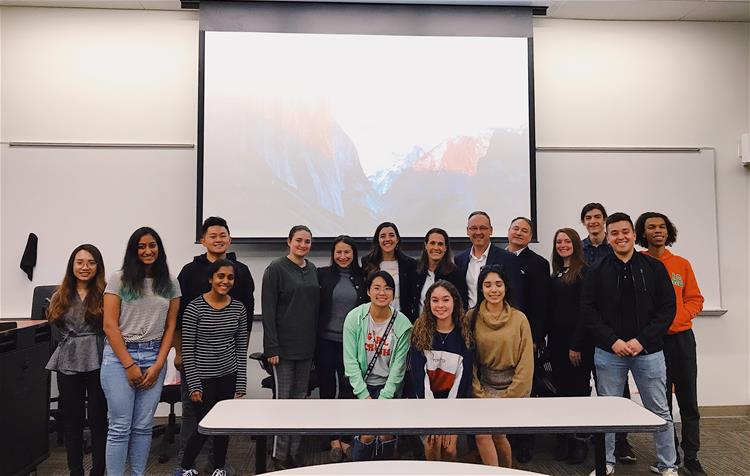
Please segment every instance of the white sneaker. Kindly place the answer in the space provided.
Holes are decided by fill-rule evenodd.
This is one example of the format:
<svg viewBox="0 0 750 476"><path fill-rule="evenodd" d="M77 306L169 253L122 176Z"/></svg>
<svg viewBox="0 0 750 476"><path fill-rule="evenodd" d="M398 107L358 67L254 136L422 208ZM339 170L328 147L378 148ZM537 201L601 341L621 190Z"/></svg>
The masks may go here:
<svg viewBox="0 0 750 476"><path fill-rule="evenodd" d="M611 475L615 474L615 469L614 465L610 464L606 464L606 469L605 474L607 475ZM595 469L588 475L591 476L596 476L596 469Z"/></svg>
<svg viewBox="0 0 750 476"><path fill-rule="evenodd" d="M661 472L661 476L678 476L678 470L674 468L666 468Z"/></svg>
<svg viewBox="0 0 750 476"><path fill-rule="evenodd" d="M652 473L661 475L661 471L658 467L658 463L656 462L655 462L649 466L649 469Z"/></svg>
<svg viewBox="0 0 750 476"><path fill-rule="evenodd" d="M222 469L215 469L213 472L211 476L227 476L227 473L225 469L221 468Z"/></svg>

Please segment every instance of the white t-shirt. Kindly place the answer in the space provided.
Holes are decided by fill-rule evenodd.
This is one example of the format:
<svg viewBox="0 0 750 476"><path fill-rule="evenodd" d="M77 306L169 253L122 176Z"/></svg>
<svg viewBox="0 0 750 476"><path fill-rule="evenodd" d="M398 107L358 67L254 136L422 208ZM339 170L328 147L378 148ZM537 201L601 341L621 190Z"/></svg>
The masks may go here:
<svg viewBox="0 0 750 476"><path fill-rule="evenodd" d="M424 308L425 304L426 293L429 288L435 281L435 273L428 270L426 278L423 286L421 291L419 303L419 311L420 316Z"/></svg>
<svg viewBox="0 0 750 476"><path fill-rule="evenodd" d="M390 331L379 355L371 372L367 377L366 384L371 385L385 385L389 374L389 365L394 342L395 335L392 326ZM372 360L378 345L383 338L383 334L388 326L390 318L380 323L376 323L368 312L368 330L365 345L368 364Z"/></svg>
<svg viewBox="0 0 750 476"><path fill-rule="evenodd" d="M486 264L491 243L485 250L479 258L474 256L471 249L469 253L469 260L466 278L468 292L469 308L476 306L477 298L477 290L478 280L481 268Z"/></svg>

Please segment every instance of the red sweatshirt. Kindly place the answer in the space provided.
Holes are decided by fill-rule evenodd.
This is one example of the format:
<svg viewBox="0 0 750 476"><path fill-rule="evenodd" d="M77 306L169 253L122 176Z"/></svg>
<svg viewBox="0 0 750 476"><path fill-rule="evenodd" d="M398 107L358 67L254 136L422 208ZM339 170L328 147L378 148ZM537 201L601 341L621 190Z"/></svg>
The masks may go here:
<svg viewBox="0 0 750 476"><path fill-rule="evenodd" d="M691 329L692 325L692 319L702 310L704 300L699 288L693 271L689 261L684 258L673 254L666 248L661 257L651 256L661 260L667 270L673 285L676 297L676 314L674 319L668 330L668 334L673 334ZM641 252L648 255L647 249Z"/></svg>

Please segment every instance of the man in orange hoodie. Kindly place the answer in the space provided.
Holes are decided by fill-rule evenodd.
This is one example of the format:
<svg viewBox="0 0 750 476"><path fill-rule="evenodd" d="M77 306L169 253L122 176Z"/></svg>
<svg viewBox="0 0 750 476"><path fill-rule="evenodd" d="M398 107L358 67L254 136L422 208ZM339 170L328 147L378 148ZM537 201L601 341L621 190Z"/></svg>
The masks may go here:
<svg viewBox="0 0 750 476"><path fill-rule="evenodd" d="M670 252L667 248L676 241L677 231L675 227L666 215L654 212L648 212L641 215L636 223L637 244L647 249L642 252L662 261L671 279L676 295L676 314L664 340L664 351L667 373L667 402L672 410L672 392L673 384L679 407L682 424L682 447L684 455L683 470L692 476L702 476L706 474L697 457L700 445L699 434L699 415L697 399L697 372L696 343L692 327L692 320L702 309L704 300L689 261ZM675 448L680 443L675 432Z"/></svg>

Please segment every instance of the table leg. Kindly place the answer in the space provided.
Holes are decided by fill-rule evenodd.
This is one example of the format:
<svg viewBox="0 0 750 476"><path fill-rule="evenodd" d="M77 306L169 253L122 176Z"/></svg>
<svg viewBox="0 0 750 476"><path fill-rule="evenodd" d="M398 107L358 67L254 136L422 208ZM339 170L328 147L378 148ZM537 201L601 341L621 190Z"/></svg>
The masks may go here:
<svg viewBox="0 0 750 476"><path fill-rule="evenodd" d="M267 447L267 436L263 435L258 435L254 437L256 445L255 452L255 474L260 474L266 472Z"/></svg>
<svg viewBox="0 0 750 476"><path fill-rule="evenodd" d="M594 457L596 476L606 476L606 461L605 438L605 433L596 433L593 435L594 443Z"/></svg>

